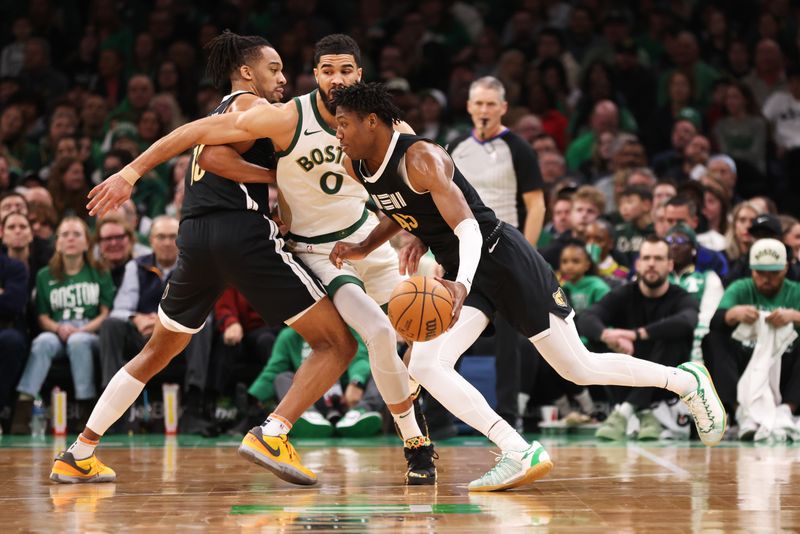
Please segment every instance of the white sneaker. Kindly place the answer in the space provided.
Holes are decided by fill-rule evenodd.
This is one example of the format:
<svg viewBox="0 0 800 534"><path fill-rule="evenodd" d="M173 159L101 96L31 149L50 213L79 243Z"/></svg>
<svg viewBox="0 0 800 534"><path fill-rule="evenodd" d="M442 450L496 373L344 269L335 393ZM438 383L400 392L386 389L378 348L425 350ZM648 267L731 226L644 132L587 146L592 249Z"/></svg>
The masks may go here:
<svg viewBox="0 0 800 534"><path fill-rule="evenodd" d="M715 446L721 441L725 433L726 425L726 412L716 391L707 368L702 363L694 362L687 362L678 366L678 368L690 373L697 379L697 389L683 396L682 400L687 404L689 411L693 418L701 441L707 446Z"/></svg>
<svg viewBox="0 0 800 534"><path fill-rule="evenodd" d="M533 441L525 451L511 451L504 453L497 458L495 467L480 478L471 482L468 486L468 491L500 491L531 483L547 475L553 467L553 463L549 455L538 441Z"/></svg>
<svg viewBox="0 0 800 534"><path fill-rule="evenodd" d="M292 427L292 435L296 437L315 438L321 438L330 437L333 433L334 427L322 414L315 410L308 410L301 415Z"/></svg>

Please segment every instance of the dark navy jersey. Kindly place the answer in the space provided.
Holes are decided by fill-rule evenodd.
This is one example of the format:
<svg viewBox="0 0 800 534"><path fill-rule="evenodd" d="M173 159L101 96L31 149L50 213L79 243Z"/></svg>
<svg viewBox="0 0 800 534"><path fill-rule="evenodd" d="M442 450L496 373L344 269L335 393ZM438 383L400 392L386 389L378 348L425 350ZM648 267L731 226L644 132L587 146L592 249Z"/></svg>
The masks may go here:
<svg viewBox="0 0 800 534"><path fill-rule="evenodd" d="M268 196L268 185L260 183L243 184L219 176L200 167L197 161L205 145L196 145L193 149L190 165L185 176L185 196L181 213L182 219L196 217L209 213L221 211L236 211L249 210L269 215ZM275 168L275 151L270 138L257 139L252 147L241 155L246 161L267 168ZM239 91L226 96L211 115L224 113L238 96L247 92Z"/></svg>
<svg viewBox="0 0 800 534"><path fill-rule="evenodd" d="M407 149L418 141L434 143L419 136L399 133L395 132L382 165L374 174L370 175L363 161L354 161L353 165L356 176L362 182L376 206L400 226L422 240L432 251L438 263L442 265L448 273L456 273L459 263L459 240L441 214L429 192L418 193L410 186L407 176L405 162L405 156ZM492 210L485 205L474 189L454 165L453 181L463 194L469 207L478 223L485 240L497 228L499 221Z"/></svg>

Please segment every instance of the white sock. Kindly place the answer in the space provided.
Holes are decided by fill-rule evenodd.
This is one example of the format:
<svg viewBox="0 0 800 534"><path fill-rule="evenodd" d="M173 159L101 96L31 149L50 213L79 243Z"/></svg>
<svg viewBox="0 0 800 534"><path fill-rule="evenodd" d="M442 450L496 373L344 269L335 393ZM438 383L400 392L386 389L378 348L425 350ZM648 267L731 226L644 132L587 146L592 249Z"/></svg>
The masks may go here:
<svg viewBox="0 0 800 534"><path fill-rule="evenodd" d="M665 388L672 392L673 392L682 397L696 389L698 385L697 380L694 375L682 369L667 367L667 380Z"/></svg>
<svg viewBox="0 0 800 534"><path fill-rule="evenodd" d="M499 447L503 453L511 451L520 452L526 450L530 446L510 424L501 418L488 430L487 437Z"/></svg>
<svg viewBox="0 0 800 534"><path fill-rule="evenodd" d="M403 440L405 441L411 438L422 436L422 432L416 420L414 406L413 405L406 411L401 414L392 413L392 416L401 434Z"/></svg>
<svg viewBox="0 0 800 534"><path fill-rule="evenodd" d="M114 375L98 400L89 418L86 426L101 437L114 422L118 420L135 401L142 391L145 384L130 375L124 367Z"/></svg>
<svg viewBox="0 0 800 534"><path fill-rule="evenodd" d="M292 425L284 418L273 413L269 415L265 422L261 426L263 435L266 436L275 437L288 434L290 432Z"/></svg>
<svg viewBox="0 0 800 534"><path fill-rule="evenodd" d="M72 453L74 458L78 460L86 459L94 454L95 449L99 442L90 440L81 433L78 438L66 451Z"/></svg>

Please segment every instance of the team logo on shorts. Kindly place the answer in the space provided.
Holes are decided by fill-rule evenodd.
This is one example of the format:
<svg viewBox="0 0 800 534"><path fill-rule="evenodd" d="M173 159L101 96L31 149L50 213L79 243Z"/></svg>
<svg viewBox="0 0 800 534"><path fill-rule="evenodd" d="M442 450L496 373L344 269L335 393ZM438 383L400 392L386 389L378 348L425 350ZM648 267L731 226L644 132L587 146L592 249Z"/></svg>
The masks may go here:
<svg viewBox="0 0 800 534"><path fill-rule="evenodd" d="M162 300L163 300L167 297L169 290L169 289L170 286L168 282L162 295L161 301Z"/></svg>
<svg viewBox="0 0 800 534"><path fill-rule="evenodd" d="M553 299L557 305L564 308L568 307L566 296L562 288L559 287L552 295Z"/></svg>

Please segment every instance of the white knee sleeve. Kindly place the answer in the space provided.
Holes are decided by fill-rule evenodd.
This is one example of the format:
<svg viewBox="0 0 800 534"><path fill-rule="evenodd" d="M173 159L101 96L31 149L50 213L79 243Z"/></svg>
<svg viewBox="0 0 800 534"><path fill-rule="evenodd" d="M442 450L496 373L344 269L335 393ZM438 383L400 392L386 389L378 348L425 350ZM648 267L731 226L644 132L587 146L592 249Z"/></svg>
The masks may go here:
<svg viewBox="0 0 800 534"><path fill-rule="evenodd" d="M345 322L357 332L366 345L369 355L371 374L386 404L397 404L409 399L408 371L398 355L396 334L388 318L374 300L367 296L361 288L353 284L344 284L334 295L333 302Z"/></svg>
<svg viewBox="0 0 800 534"><path fill-rule="evenodd" d="M669 368L659 364L639 359L633 356L615 353L605 353L601 354L589 352L581 341L571 315L567 320L550 313L550 328L534 336L531 340L544 359L563 377L579 385L613 385L643 387L658 387L663 388L668 381L667 375Z"/></svg>
<svg viewBox="0 0 800 534"><path fill-rule="evenodd" d="M488 324L489 320L483 313L475 308L464 307L457 323L447 332L432 341L414 344L409 365L409 372L426 390L454 415L488 437L489 428L501 418L491 408L479 391L453 369L455 364L464 351L472 345Z"/></svg>

